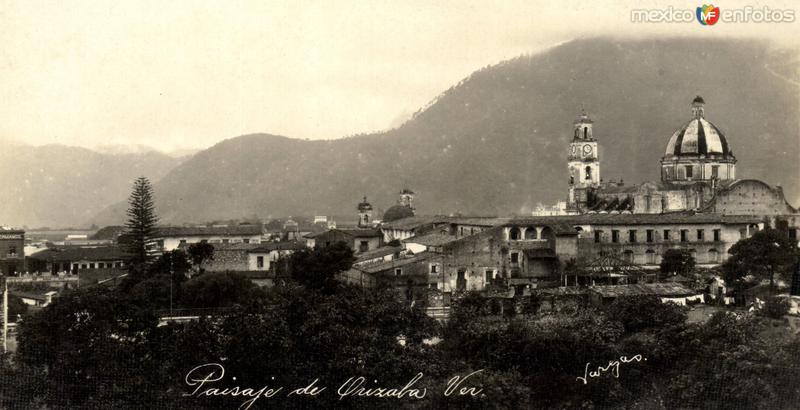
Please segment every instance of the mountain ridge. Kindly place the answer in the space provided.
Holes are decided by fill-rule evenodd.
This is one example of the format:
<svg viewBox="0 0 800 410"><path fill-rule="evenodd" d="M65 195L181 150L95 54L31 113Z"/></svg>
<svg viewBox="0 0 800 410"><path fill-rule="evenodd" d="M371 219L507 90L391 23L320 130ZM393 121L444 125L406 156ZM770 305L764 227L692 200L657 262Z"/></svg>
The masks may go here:
<svg viewBox="0 0 800 410"><path fill-rule="evenodd" d="M420 213L526 214L539 203L549 204L566 197L566 151L573 121L583 108L592 116L601 151L601 174L606 180L623 178L630 183L658 179L658 164L671 133L690 118L689 104L696 94L706 98L706 117L724 131L739 161L739 176L782 185L790 202L796 205L800 193L798 134L798 100L796 90L786 89L786 80L769 73L766 67L785 67L786 55L771 51L768 43L757 40L699 40L690 38L637 39L595 38L570 41L541 53L518 57L478 70L434 99L432 103L400 126L387 131L332 140L302 140L267 134L250 134L221 141L173 169L155 184L158 211L166 223L196 222L241 217L355 213L355 205L365 194L375 207L389 208L403 186L418 192L416 204ZM99 224L119 223L125 203L116 203L91 220Z"/></svg>

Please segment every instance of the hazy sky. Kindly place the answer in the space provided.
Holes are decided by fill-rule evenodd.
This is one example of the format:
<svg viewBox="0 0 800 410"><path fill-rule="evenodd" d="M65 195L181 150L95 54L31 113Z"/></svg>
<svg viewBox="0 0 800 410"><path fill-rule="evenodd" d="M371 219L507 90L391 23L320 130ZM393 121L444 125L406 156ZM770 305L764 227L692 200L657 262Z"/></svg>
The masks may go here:
<svg viewBox="0 0 800 410"><path fill-rule="evenodd" d="M0 139L13 139L33 144L57 143L90 147L109 144L145 144L165 150L209 146L221 140L247 133L264 132L300 138L329 138L390 128L476 69L525 53L533 53L572 38L602 34L633 35L695 35L700 49L703 37L739 35L767 37L789 46L800 37L800 24L722 24L704 27L697 23L631 24L630 9L677 7L694 10L702 2L672 1L497 1L493 2L309 1L62 1L0 1ZM789 9L795 5L787 1L726 1L718 5L731 8L747 5Z"/></svg>

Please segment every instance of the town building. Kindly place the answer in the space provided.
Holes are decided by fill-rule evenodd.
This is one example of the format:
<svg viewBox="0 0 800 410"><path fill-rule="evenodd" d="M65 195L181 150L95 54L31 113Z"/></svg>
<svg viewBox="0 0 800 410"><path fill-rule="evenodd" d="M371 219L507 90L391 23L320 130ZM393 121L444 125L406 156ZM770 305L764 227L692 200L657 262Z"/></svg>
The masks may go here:
<svg viewBox="0 0 800 410"><path fill-rule="evenodd" d="M124 272L132 256L118 245L104 245L102 246L54 246L32 254L28 258L28 262L31 272L58 274L70 274L75 275L84 273L88 271L95 271Z"/></svg>
<svg viewBox="0 0 800 410"><path fill-rule="evenodd" d="M247 244L256 244L260 243L263 235L261 225L253 224L243 224L245 225L222 226L168 226L156 227L153 239L161 251L171 251L177 249L183 245L204 242L214 244L242 243Z"/></svg>
<svg viewBox="0 0 800 410"><path fill-rule="evenodd" d="M0 227L0 276L15 276L20 272L26 271L25 262L25 254L24 250L25 242L25 231Z"/></svg>
<svg viewBox="0 0 800 410"><path fill-rule="evenodd" d="M705 102L698 96L692 103L692 118L670 136L664 156L660 159L661 181L628 186L621 182L603 182L600 173L599 140L593 130L593 122L585 112L574 122L567 160L568 193L564 211L542 212L547 215L518 218L408 217L385 222L381 227L384 240L400 239L406 253L399 257L356 268L361 272L393 286L409 301L447 306L451 299L466 291L512 295L524 295L556 287L595 288L582 296L602 302L624 293L654 295L683 304L697 302L697 292L685 289L688 279L674 278L665 283L653 284L663 256L670 249L686 249L701 268L716 268L728 258L728 250L736 243L767 227L782 227L796 242L800 213L785 200L782 189L754 179L737 179L736 158L724 134L705 118Z"/></svg>
<svg viewBox="0 0 800 410"><path fill-rule="evenodd" d="M318 249L330 246L338 242L343 242L356 253L361 253L373 250L383 246L383 235L380 230L368 228L358 228L354 229L336 228L319 233L306 235L308 246L313 248Z"/></svg>
<svg viewBox="0 0 800 410"><path fill-rule="evenodd" d="M275 264L289 256L294 252L306 248L303 243L292 241L285 242L243 243L218 243L213 245L214 249L213 259L204 263L203 268L209 272L223 272L227 271L238 272L270 272L275 270Z"/></svg>

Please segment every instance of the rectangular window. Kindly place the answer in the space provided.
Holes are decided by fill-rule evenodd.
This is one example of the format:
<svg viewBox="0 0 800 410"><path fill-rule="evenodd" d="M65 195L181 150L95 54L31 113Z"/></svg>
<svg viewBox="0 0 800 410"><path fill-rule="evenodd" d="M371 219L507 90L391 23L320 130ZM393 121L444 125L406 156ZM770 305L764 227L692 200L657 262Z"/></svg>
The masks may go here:
<svg viewBox="0 0 800 410"><path fill-rule="evenodd" d="M262 256L257 256L257 268L263 268L264 266L264 257Z"/></svg>
<svg viewBox="0 0 800 410"><path fill-rule="evenodd" d="M437 272L438 274L438 265L434 264L431 264L430 267L430 273L436 274Z"/></svg>
<svg viewBox="0 0 800 410"><path fill-rule="evenodd" d="M16 257L17 251L15 246L10 246L8 249L8 256L11 257Z"/></svg>
<svg viewBox="0 0 800 410"><path fill-rule="evenodd" d="M719 174L719 165L712 165L711 170L712 178L718 178Z"/></svg>
<svg viewBox="0 0 800 410"><path fill-rule="evenodd" d="M665 229L663 232L663 240L666 241L670 241L671 239L671 232L669 229Z"/></svg>
<svg viewBox="0 0 800 410"><path fill-rule="evenodd" d="M594 232L594 242L596 243L600 243L601 241L602 235L602 231L597 230L595 231Z"/></svg>
<svg viewBox="0 0 800 410"><path fill-rule="evenodd" d="M402 274L402 269L400 268L396 268L395 271L395 275L397 276L401 276Z"/></svg>
<svg viewBox="0 0 800 410"><path fill-rule="evenodd" d="M222 242L224 244L228 244L230 242L229 239L223 239Z"/></svg>
<svg viewBox="0 0 800 410"><path fill-rule="evenodd" d="M430 283L429 285L430 289L438 289L438 283Z"/></svg>
<svg viewBox="0 0 800 410"><path fill-rule="evenodd" d="M619 241L619 231L617 230L612 230L612 242L614 243L618 243Z"/></svg>
<svg viewBox="0 0 800 410"><path fill-rule="evenodd" d="M686 173L686 178L688 179L692 179L693 177L693 166L691 165L687 165L686 167L685 165Z"/></svg>
<svg viewBox="0 0 800 410"><path fill-rule="evenodd" d="M511 253L511 263L515 264L519 262L519 253L515 252L513 253Z"/></svg>
<svg viewBox="0 0 800 410"><path fill-rule="evenodd" d="M698 229L697 232L697 241L703 241L704 239L704 230L702 229Z"/></svg>
<svg viewBox="0 0 800 410"><path fill-rule="evenodd" d="M688 230L684 229L680 231L680 236L681 234L680 241L683 242L688 242Z"/></svg>
<svg viewBox="0 0 800 410"><path fill-rule="evenodd" d="M721 230L719 229L714 229L713 232L713 240L716 242L721 241Z"/></svg>
<svg viewBox="0 0 800 410"><path fill-rule="evenodd" d="M362 252L366 252L368 249L369 251L369 245L368 241L360 241L359 246L359 251Z"/></svg>
<svg viewBox="0 0 800 410"><path fill-rule="evenodd" d="M652 243L654 240L654 232L652 229L648 229L647 231L646 229L646 240L648 243Z"/></svg>
<svg viewBox="0 0 800 410"><path fill-rule="evenodd" d="M629 230L629 242L632 243L636 243L637 241L637 231L635 230Z"/></svg>
<svg viewBox="0 0 800 410"><path fill-rule="evenodd" d="M95 269L95 264L93 263L89 263L89 269Z"/></svg>
<svg viewBox="0 0 800 410"><path fill-rule="evenodd" d="M788 230L788 235L791 240L796 241L797 239L797 230L796 228L792 228Z"/></svg>
<svg viewBox="0 0 800 410"><path fill-rule="evenodd" d="M250 239L249 238L245 238L244 240L243 238L243 243L248 244L250 243Z"/></svg>

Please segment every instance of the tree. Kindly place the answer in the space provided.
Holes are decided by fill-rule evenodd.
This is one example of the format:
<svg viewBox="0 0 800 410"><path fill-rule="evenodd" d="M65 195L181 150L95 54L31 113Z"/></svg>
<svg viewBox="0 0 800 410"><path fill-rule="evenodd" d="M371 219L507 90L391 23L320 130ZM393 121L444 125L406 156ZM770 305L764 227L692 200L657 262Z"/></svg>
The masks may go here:
<svg viewBox="0 0 800 410"><path fill-rule="evenodd" d="M786 277L798 259L798 250L796 245L789 237L785 231L767 228L750 237L739 241L730 248L728 252L730 256L723 265L723 273L726 281L733 282L741 281L750 275L758 280L769 279L770 287L770 294L773 290L776 277L780 278Z"/></svg>
<svg viewBox="0 0 800 410"><path fill-rule="evenodd" d="M668 249L664 254L660 266L660 272L665 276L672 274L685 276L693 271L696 261L689 251L685 249Z"/></svg>
<svg viewBox="0 0 800 410"><path fill-rule="evenodd" d="M139 177L134 183L132 192L129 198L129 207L127 211L128 220L126 224L126 245L132 256L131 265L135 272L141 274L151 258L152 237L158 220L155 211L153 189L147 177Z"/></svg>
<svg viewBox="0 0 800 410"><path fill-rule="evenodd" d="M213 260L214 256L214 246L206 242L196 243L190 244L187 251L189 259L197 268L199 274L204 272L203 264L204 262Z"/></svg>
<svg viewBox="0 0 800 410"><path fill-rule="evenodd" d="M353 255L353 251L343 242L337 242L330 246L318 249L303 249L298 251L293 254L290 260L290 269L292 278L309 289L315 289L330 288L335 285L335 276L340 273L350 269L355 259Z"/></svg>
<svg viewBox="0 0 800 410"><path fill-rule="evenodd" d="M200 275L186 282L182 290L182 303L185 307L198 308L230 307L236 304L246 304L264 295L263 291L244 276L231 272L215 273L217 272Z"/></svg>
<svg viewBox="0 0 800 410"><path fill-rule="evenodd" d="M686 321L687 315L683 308L673 303L662 303L658 297L654 296L630 296L626 297L619 297L604 309L610 319L620 322L628 333L635 333L647 328L661 328L681 324Z"/></svg>

